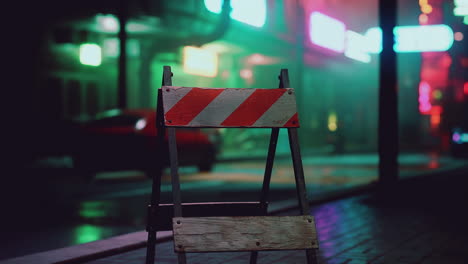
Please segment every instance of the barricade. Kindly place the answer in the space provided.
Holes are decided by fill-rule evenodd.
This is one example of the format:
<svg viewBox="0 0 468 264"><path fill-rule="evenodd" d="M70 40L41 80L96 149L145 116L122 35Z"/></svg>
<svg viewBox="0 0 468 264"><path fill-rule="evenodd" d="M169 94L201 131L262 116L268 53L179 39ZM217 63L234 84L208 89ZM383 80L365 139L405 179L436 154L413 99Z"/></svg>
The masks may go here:
<svg viewBox="0 0 468 264"><path fill-rule="evenodd" d="M179 264L186 264L186 253L201 252L251 251L250 263L256 263L259 251L272 250L305 250L308 264L317 263L315 252L318 248L318 244L314 219L310 214L297 132L299 125L294 89L289 87L288 69L282 69L279 76L280 82L278 89L253 89L178 87L172 86L172 74L169 66L164 66L162 86L158 91L157 118L157 143L159 147L165 145L166 129L168 136L170 167L172 183L173 204L160 205L160 193L161 177L158 173L153 176L153 185L151 203L148 208L148 236L146 264L154 264L155 254L156 232L160 230L173 230L174 238L174 249L178 256ZM181 199L175 131L179 127L236 128L268 128L272 129L260 199L252 202L182 203ZM277 142L280 128L286 128L288 132L298 199L301 216L267 216L269 189ZM155 166L163 166L160 161Z"/></svg>

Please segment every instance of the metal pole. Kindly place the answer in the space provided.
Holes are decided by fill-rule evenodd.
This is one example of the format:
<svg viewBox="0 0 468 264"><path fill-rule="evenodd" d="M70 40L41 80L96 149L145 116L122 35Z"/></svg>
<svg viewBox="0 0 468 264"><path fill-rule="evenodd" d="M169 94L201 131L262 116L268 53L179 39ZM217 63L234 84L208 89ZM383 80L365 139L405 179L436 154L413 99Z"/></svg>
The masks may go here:
<svg viewBox="0 0 468 264"><path fill-rule="evenodd" d="M155 172L151 174L153 180L152 185L151 202L148 213L148 224L147 228L148 234L146 260L145 264L153 264L155 259L156 242L157 234L157 219L159 208L161 179L164 166L163 161L164 157L162 151L165 147L166 128L164 124L163 107L162 91L158 89L156 112L157 116L156 117L156 148L158 151L155 164L156 168ZM163 66L162 86L172 86L172 74L170 66Z"/></svg>
<svg viewBox="0 0 468 264"><path fill-rule="evenodd" d="M127 62L126 58L127 52L127 35L126 26L128 18L127 4L127 0L120 0L119 6L119 10L118 15L120 28L118 36L119 36L120 50L119 63L118 70L118 108L123 109L127 107Z"/></svg>
<svg viewBox="0 0 468 264"><path fill-rule="evenodd" d="M397 9L397 1L393 0L379 0L379 23L382 30L382 51L380 55L379 106L378 133L379 171L379 184L380 190L385 192L391 189L398 179L398 138L398 113L397 90L397 75L396 54L393 49L394 41L393 30L396 25Z"/></svg>

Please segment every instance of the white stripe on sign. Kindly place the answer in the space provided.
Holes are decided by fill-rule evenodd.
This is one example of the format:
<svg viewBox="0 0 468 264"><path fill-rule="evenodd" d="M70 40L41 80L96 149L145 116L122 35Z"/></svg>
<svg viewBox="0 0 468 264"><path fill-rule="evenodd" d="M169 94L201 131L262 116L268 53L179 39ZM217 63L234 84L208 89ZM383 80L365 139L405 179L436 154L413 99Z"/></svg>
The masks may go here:
<svg viewBox="0 0 468 264"><path fill-rule="evenodd" d="M233 88L229 89L226 89L219 95L204 109L188 124L191 126L217 126L221 124L229 115L255 91L255 89L240 89Z"/></svg>
<svg viewBox="0 0 468 264"><path fill-rule="evenodd" d="M163 99L164 112L166 112L168 111L189 92L191 91L192 87L169 87L172 88L176 88L176 90L177 92L172 95L174 96L164 96Z"/></svg>
<svg viewBox="0 0 468 264"><path fill-rule="evenodd" d="M287 88L288 91L281 96L252 126L258 127L267 126L273 124L280 126L284 125L285 123L289 121L291 117L297 113L296 108L291 108L291 106L296 104L295 94L293 89Z"/></svg>

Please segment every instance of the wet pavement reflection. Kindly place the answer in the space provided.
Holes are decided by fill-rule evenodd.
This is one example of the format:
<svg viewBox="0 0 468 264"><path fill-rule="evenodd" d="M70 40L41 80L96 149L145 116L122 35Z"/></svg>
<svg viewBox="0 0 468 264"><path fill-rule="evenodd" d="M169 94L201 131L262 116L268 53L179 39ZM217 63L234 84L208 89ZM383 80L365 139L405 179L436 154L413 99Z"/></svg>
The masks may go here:
<svg viewBox="0 0 468 264"><path fill-rule="evenodd" d="M4 233L8 242L2 246L1 259L93 241L131 232L144 230L146 219L146 206L149 200L151 189L151 181L143 172L134 171L98 174L93 182L87 182L67 174L66 170L44 180L37 180L31 183L35 202L41 205L32 211L35 216L34 225L24 226L25 212L19 207L13 206L19 216ZM253 201L259 199L259 192L263 179L264 165L263 161L225 162L218 163L211 173L199 173L195 167L180 167L182 195L183 201L190 202L217 201ZM370 184L378 179L377 162L379 158L375 155L348 155L317 157L305 157L303 161L309 199L313 200L339 190ZM343 208L332 205L320 207L314 211L317 221L319 236L324 242L322 246L324 256L335 254L344 246L332 241L334 237L351 236L352 230L360 230L360 234L353 234L363 241L379 231L376 222L391 216L379 216L379 210L370 210L352 203L353 209L345 208L351 204L342 203ZM418 155L406 155L400 158L400 169L401 177L407 177L446 166L452 166L467 162L434 155ZM271 200L276 201L295 199L296 192L293 171L289 159L278 159L274 167L271 186ZM169 172L165 171L163 179L161 203L170 203L172 198ZM23 195L19 193L17 197L11 197L12 201ZM23 188L22 181L17 185ZM363 218L359 215L373 216Z"/></svg>

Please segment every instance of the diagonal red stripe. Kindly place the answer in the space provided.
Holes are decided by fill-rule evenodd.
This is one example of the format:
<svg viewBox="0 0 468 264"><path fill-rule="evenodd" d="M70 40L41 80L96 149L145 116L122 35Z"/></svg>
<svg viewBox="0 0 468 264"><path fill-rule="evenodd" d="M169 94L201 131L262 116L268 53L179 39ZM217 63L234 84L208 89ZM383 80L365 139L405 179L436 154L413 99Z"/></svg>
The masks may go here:
<svg viewBox="0 0 468 264"><path fill-rule="evenodd" d="M221 126L250 126L254 124L276 101L285 93L286 89L276 89L272 90L264 89L256 89L227 119L222 122Z"/></svg>
<svg viewBox="0 0 468 264"><path fill-rule="evenodd" d="M192 88L189 92L172 107L165 115L166 125L171 126L186 125L192 120L212 101L221 93L225 90L223 89L212 89Z"/></svg>
<svg viewBox="0 0 468 264"><path fill-rule="evenodd" d="M299 124L298 113L296 113L282 126L285 127L299 127Z"/></svg>

